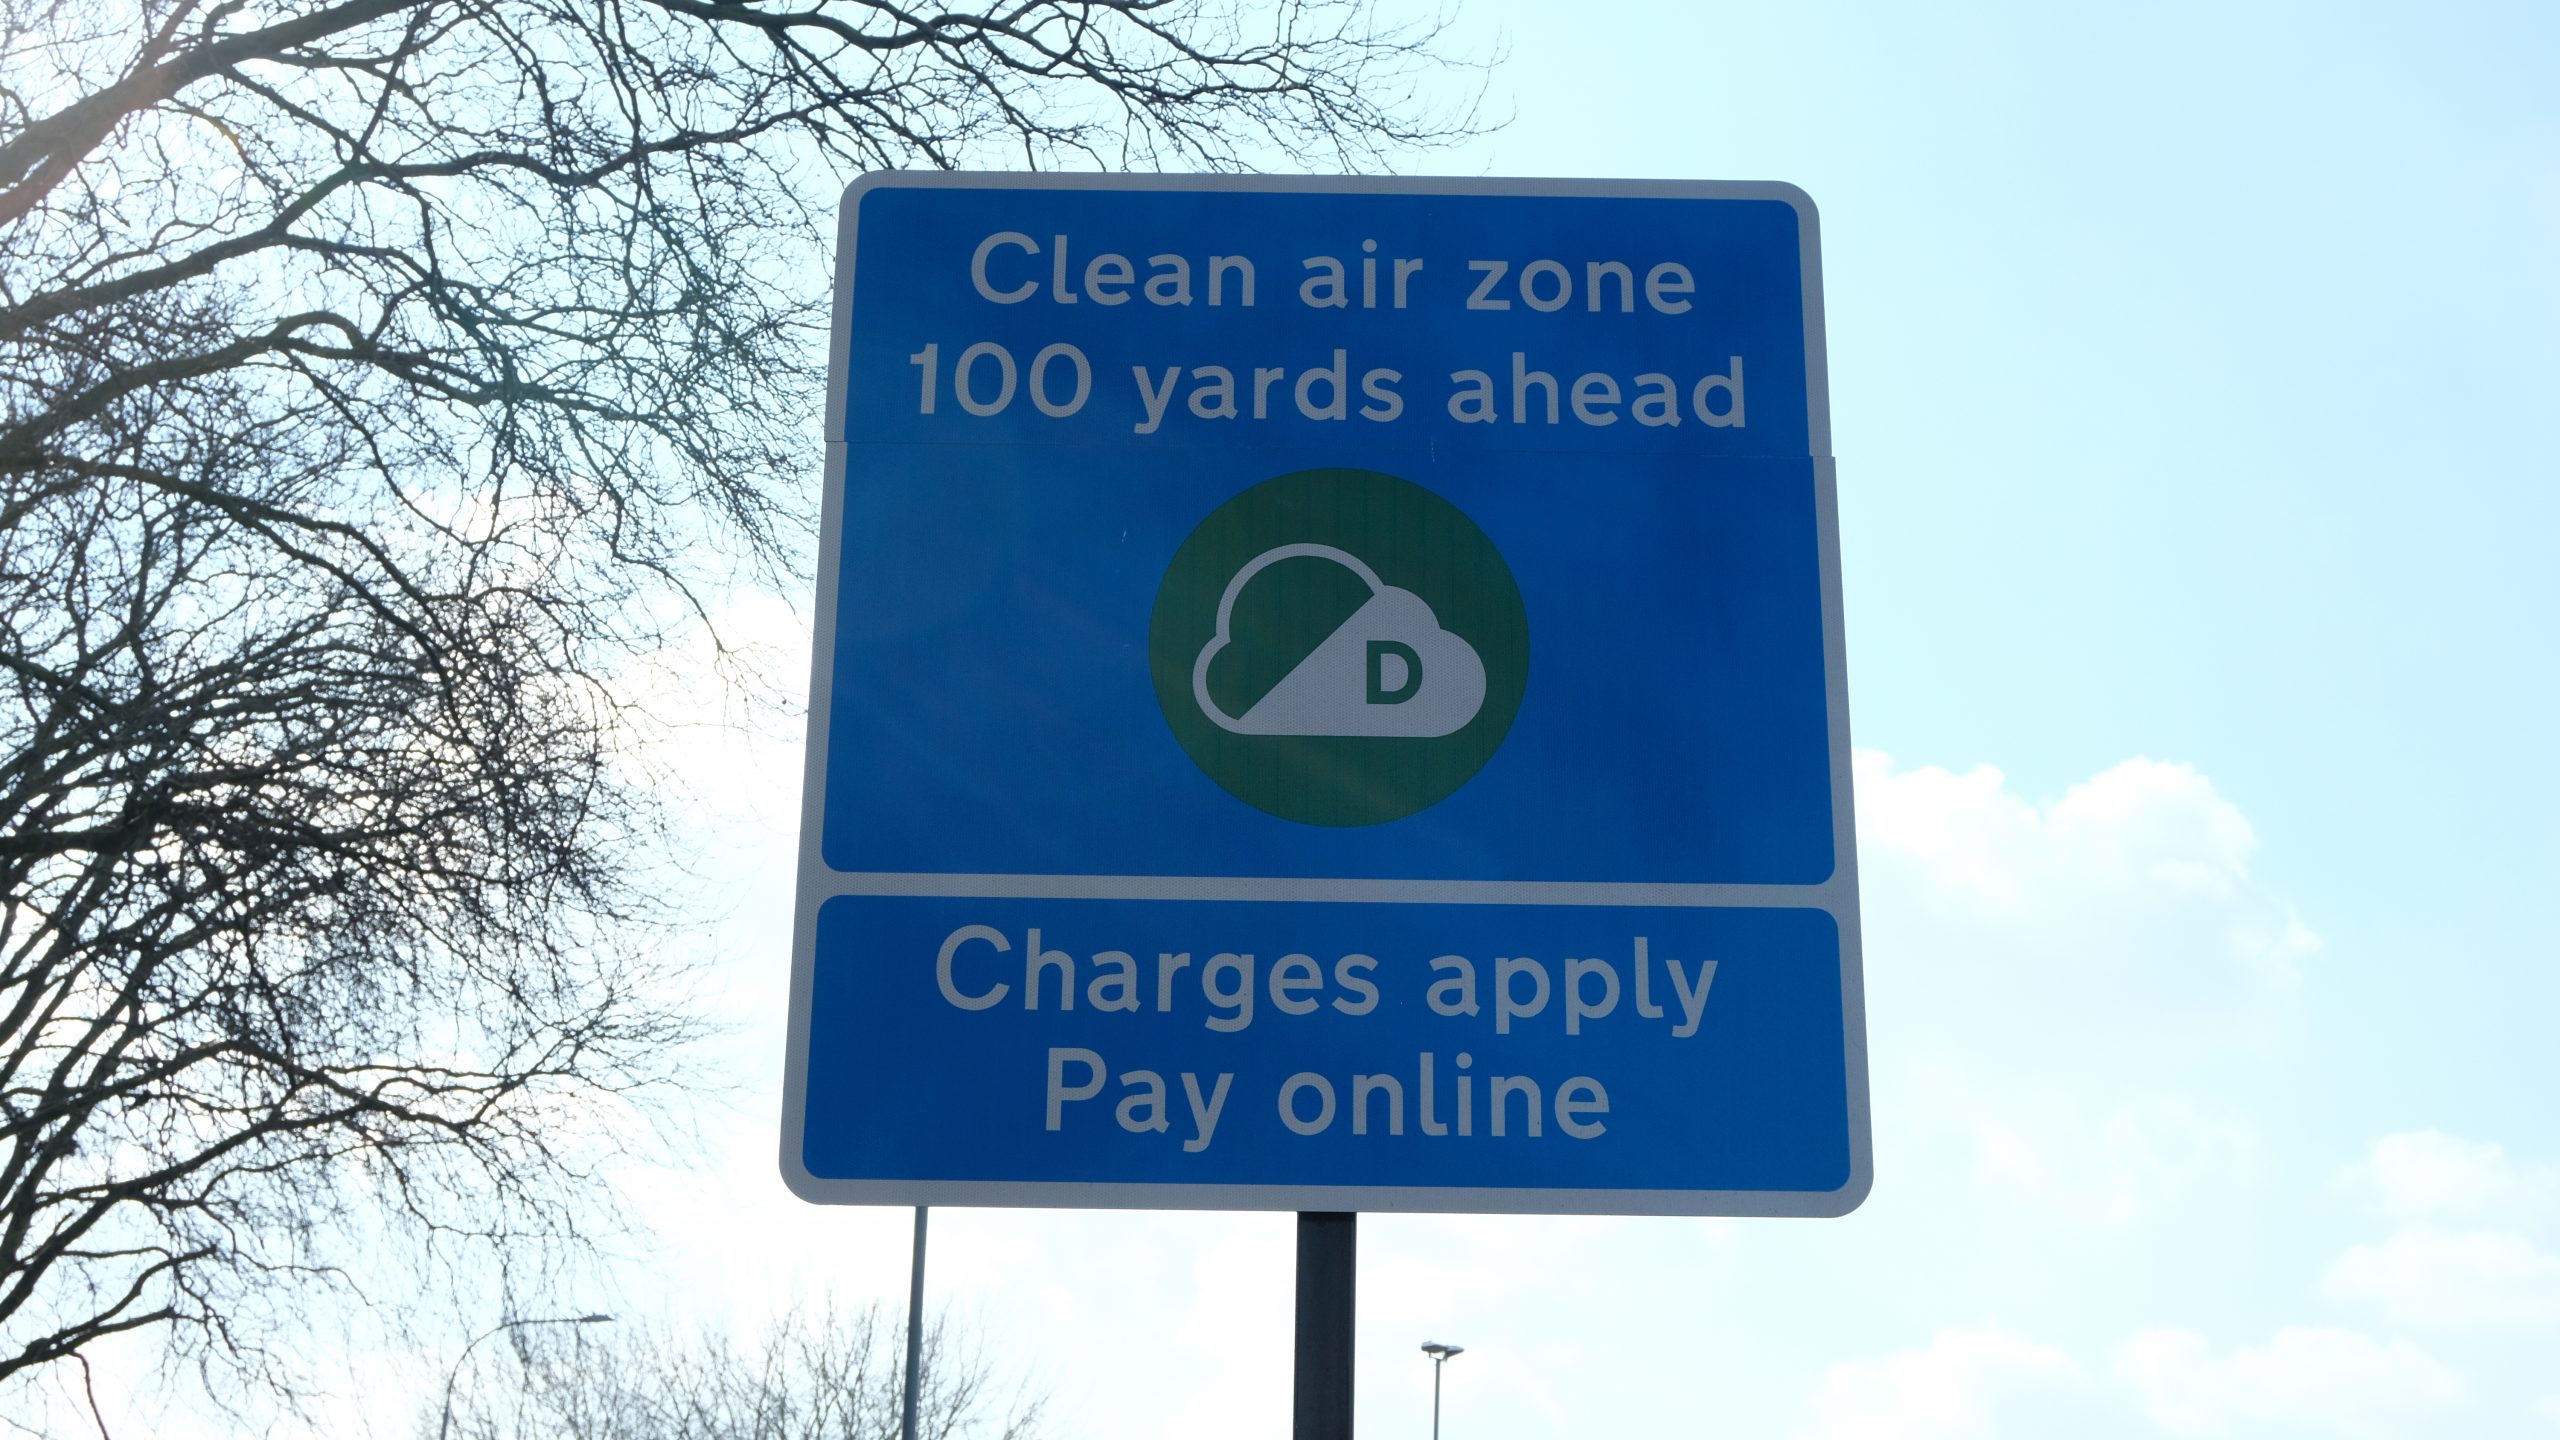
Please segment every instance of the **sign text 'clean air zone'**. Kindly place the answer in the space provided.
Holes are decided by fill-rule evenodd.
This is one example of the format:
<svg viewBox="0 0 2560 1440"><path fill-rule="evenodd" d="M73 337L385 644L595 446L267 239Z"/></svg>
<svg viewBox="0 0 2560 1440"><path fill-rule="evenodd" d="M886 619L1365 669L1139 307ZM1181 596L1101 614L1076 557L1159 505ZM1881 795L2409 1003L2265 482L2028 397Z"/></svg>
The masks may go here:
<svg viewBox="0 0 2560 1440"><path fill-rule="evenodd" d="M782 1169L800 1194L829 1202L1835 1215L1857 1204L1870 1179L1836 538L1813 211L1795 190L1766 185L893 175L857 183L845 201Z"/></svg>

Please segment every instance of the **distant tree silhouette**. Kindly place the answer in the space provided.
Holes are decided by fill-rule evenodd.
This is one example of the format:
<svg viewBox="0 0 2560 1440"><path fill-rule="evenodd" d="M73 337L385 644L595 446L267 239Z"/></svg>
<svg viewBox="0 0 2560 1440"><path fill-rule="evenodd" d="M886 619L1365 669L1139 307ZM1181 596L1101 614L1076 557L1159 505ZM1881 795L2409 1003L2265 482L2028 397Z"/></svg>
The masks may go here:
<svg viewBox="0 0 2560 1440"><path fill-rule="evenodd" d="M454 1395L448 1440L898 1440L905 1328L870 1308L848 1314L829 1308L812 1314L793 1312L749 1344L615 1328L524 1333L521 1347L491 1356ZM939 1319L924 1332L916 1435L922 1440L1040 1440L1043 1402L1018 1382L1008 1387L984 1352ZM418 1440L439 1440L446 1416L440 1396L418 1418Z"/></svg>

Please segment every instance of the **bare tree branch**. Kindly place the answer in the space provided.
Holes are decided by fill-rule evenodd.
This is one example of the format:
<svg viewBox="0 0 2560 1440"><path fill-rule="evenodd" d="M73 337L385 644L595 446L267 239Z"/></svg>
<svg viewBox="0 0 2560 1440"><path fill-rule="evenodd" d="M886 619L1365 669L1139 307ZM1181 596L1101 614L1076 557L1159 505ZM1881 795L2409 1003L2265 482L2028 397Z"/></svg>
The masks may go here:
<svg viewBox="0 0 2560 1440"><path fill-rule="evenodd" d="M66 1362L103 1336L141 1329L289 1397L300 1383L285 1340L315 1296L404 1304L380 1275L387 1250L524 1284L583 1235L614 1114L670 1085L695 1025L661 937L672 916L643 861L680 837L636 750L651 725L628 693L632 668L694 632L732 586L799 587L813 534L829 215L851 171L907 165L1243 169L1265 154L1349 169L1468 132L1473 116L1421 104L1439 31L1383 24L1365 0L993 0L951 8L849 0L0 0L0 1387Z"/></svg>

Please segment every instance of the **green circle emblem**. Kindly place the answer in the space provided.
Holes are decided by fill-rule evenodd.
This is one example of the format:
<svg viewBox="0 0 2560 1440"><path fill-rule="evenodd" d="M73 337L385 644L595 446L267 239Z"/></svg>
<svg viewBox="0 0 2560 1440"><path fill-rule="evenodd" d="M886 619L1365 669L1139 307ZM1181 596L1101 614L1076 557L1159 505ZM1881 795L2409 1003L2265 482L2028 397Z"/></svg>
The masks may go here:
<svg viewBox="0 0 2560 1440"><path fill-rule="evenodd" d="M1457 507L1419 485L1380 472L1319 468L1280 476L1246 489L1210 514L1176 552L1158 591L1149 632L1149 662L1157 697L1176 740L1209 777L1236 797L1275 816L1313 825L1359 826L1399 819L1445 799L1479 771L1506 737L1526 688L1529 648L1527 618L1511 572L1487 536Z"/></svg>

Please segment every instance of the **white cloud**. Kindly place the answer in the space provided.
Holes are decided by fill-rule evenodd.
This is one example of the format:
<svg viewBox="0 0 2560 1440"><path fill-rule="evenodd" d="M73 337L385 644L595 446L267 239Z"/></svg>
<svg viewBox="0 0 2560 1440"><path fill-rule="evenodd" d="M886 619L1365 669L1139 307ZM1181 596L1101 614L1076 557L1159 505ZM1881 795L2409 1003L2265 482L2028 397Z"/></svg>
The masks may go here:
<svg viewBox="0 0 2560 1440"><path fill-rule="evenodd" d="M1886 755L1863 751L1855 758L1857 801L1872 950L1888 961L1896 948L1930 955L1933 993L1913 998L2001 1027L1998 1041L2040 1036L2078 1050L2095 1037L2111 1038L2157 1061L2164 1038L2183 1049L2229 1036L2236 1024L2253 1038L2320 942L2285 901L2254 880L2248 863L2257 841L2246 816L2193 767L2138 758L2120 762L2042 807L2016 795L1993 766L1956 774L1932 766L1897 772Z"/></svg>
<svg viewBox="0 0 2560 1440"><path fill-rule="evenodd" d="M2441 1433L2435 1423L2464 1404L2467 1392L2461 1378L2411 1343L2342 1330L2286 1327L2265 1345L2216 1356L2200 1335L2168 1330L2139 1333L2119 1348L2112 1367L2115 1378L2132 1386L2141 1409L2154 1424L2174 1435L2262 1434L2270 1427L2362 1440Z"/></svg>
<svg viewBox="0 0 2560 1440"><path fill-rule="evenodd" d="M2353 1246L2330 1263L2324 1278L2324 1290L2333 1299L2374 1306L2401 1323L2463 1329L2538 1331L2560 1329L2560 1256L2543 1250L2526 1236L2496 1232L2452 1233L2425 1227L2407 1228L2380 1242Z"/></svg>
<svg viewBox="0 0 2560 1440"><path fill-rule="evenodd" d="M2230 894L2244 884L2256 834L2245 817L2191 766L2134 757L2072 787L2053 805L2040 808L2008 790L2004 773L1987 764L1959 774L1931 765L1896 773L1888 754L1862 750L1855 759L1861 835L1874 849L1922 863L1938 889L2002 909L2023 905L2033 897L2032 879L2068 872L2106 879L2111 888L2157 883L2193 893Z"/></svg>
<svg viewBox="0 0 2560 1440"><path fill-rule="evenodd" d="M1797 1431L1797 1440L1994 1440L2106 1435L2293 1437L2346 1440L2415 1440L2448 1432L2448 1422L2471 1404L2467 1385L2455 1372L2411 1342L2340 1329L2285 1327L2263 1344L2218 1353L2201 1335L2166 1329L2139 1332L2117 1346L2101 1376L2060 1348L1996 1328L1944 1331L1923 1347L1829 1368L1813 1399L1815 1421Z"/></svg>
<svg viewBox="0 0 2560 1440"><path fill-rule="evenodd" d="M2258 1130L2246 1118L2217 1103L2179 1095L2142 1095L2112 1104L2092 1104L2062 1089L2028 1090L1976 1083L1943 1069L1933 1069L1917 1078L1914 1093L1923 1109L1944 1117L1961 1131L1971 1156L1971 1181L1984 1191L2042 1211L2111 1226L2132 1224L2174 1197L2257 1177L2265 1156Z"/></svg>
<svg viewBox="0 0 2560 1440"><path fill-rule="evenodd" d="M2228 1191L2261 1173L2263 1145L2241 1097L2291 1015L2298 963L2319 941L2249 869L2257 838L2245 815L2190 765L2127 759L2041 805L2015 792L1997 768L1896 770L1888 756L1864 751L1856 759L1867 965L1878 1071L1878 1132L1889 1162L1896 1143L1946 1146L1984 1192L2046 1212L2114 1225L2134 1222L2176 1196Z"/></svg>
<svg viewBox="0 0 2560 1440"><path fill-rule="evenodd" d="M1809 1440L1927 1440L1933 1437L1978 1437L2018 1400L2079 1382L2081 1370L2062 1350L1994 1329L1940 1332L1926 1347L1894 1353L1877 1360L1837 1364L1827 1370L1815 1399L1816 1424L1801 1433Z"/></svg>
<svg viewBox="0 0 2560 1440"><path fill-rule="evenodd" d="M2560 1393L2539 1398L2534 1405L2534 1415L2560 1428Z"/></svg>
<svg viewBox="0 0 2560 1440"><path fill-rule="evenodd" d="M2464 1139L2431 1130L2389 1135L2375 1141L2366 1158L2342 1172L2342 1183L2376 1203L2384 1214L2397 1218L2523 1216L2560 1209L2560 1171L2545 1168L2528 1171L2517 1167L2498 1143Z"/></svg>

